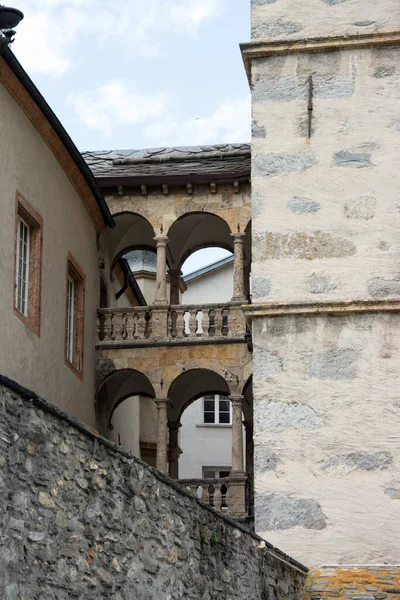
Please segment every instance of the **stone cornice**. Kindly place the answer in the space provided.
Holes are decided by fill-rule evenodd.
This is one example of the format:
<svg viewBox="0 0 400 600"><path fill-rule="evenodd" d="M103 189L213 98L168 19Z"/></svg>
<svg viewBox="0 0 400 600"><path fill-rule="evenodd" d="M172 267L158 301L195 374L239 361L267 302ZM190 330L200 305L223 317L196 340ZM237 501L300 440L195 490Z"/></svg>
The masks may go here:
<svg viewBox="0 0 400 600"><path fill-rule="evenodd" d="M373 33L330 37L272 41L268 40L258 40L240 44L243 59L249 83L251 86L251 60L255 58L310 52L314 53L321 52L325 52L382 46L391 46L400 44L400 31L392 31L394 32Z"/></svg>
<svg viewBox="0 0 400 600"><path fill-rule="evenodd" d="M400 312L400 299L394 299L392 300L380 300L376 301L366 300L343 302L309 303L299 303L293 304L287 303L258 303L242 306L244 312L248 320L252 320L258 317L264 317L273 318L293 316L305 317L324 316L331 316L335 315L342 316L353 314L388 312Z"/></svg>

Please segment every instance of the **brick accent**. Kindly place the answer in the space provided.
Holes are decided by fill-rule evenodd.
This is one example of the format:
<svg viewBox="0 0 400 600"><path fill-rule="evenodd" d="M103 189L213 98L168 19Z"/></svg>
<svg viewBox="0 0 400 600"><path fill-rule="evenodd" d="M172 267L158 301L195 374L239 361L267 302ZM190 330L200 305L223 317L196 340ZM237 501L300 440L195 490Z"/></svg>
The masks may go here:
<svg viewBox="0 0 400 600"><path fill-rule="evenodd" d="M16 196L15 219L14 244L14 282L13 305L14 314L40 338L41 304L41 298L43 241L43 219L29 203L28 203L17 190ZM21 217L26 222L30 229L29 260L28 306L27 316L17 309L16 296L17 290L16 281L17 263L18 217Z"/></svg>
<svg viewBox="0 0 400 600"><path fill-rule="evenodd" d="M328 600L334 597L349 600L400 600L400 566L372 566L340 567L326 567L310 570L306 582L306 600Z"/></svg>
<svg viewBox="0 0 400 600"><path fill-rule="evenodd" d="M69 251L67 260L66 279L66 300L65 323L65 338L64 343L65 363L83 382L84 335L84 314L85 292L85 273L79 264ZM73 354L72 363L68 360L66 352L67 344L67 309L68 287L68 277L72 278L75 285L74 308Z"/></svg>

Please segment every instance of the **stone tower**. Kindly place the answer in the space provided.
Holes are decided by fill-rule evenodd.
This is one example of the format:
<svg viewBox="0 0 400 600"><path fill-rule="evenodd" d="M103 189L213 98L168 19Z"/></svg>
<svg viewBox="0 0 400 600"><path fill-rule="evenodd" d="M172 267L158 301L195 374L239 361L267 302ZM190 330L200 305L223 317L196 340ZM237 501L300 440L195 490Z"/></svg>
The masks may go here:
<svg viewBox="0 0 400 600"><path fill-rule="evenodd" d="M400 3L396 0L252 0L252 41L241 46L252 92L253 305L247 311L253 327L254 368L256 529L284 550L309 565L336 564L370 565L399 563L400 536L396 534L400 515L400 112Z"/></svg>

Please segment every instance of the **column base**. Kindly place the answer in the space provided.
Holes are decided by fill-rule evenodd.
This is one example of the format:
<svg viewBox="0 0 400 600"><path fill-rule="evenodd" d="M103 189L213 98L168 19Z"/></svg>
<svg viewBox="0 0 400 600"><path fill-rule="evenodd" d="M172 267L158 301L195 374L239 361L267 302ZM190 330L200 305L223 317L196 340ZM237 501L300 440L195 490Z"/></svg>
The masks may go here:
<svg viewBox="0 0 400 600"><path fill-rule="evenodd" d="M231 471L229 478L229 499L228 504L229 510L228 515L234 518L247 517L246 504L246 489L247 477L243 471Z"/></svg>

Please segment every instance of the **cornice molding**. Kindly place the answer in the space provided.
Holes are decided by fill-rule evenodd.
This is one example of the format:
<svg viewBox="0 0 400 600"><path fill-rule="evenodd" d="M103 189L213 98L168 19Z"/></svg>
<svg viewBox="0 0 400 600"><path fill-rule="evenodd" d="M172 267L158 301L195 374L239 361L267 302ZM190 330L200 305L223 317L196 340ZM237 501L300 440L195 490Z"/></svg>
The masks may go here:
<svg viewBox="0 0 400 600"><path fill-rule="evenodd" d="M354 314L371 314L383 312L400 312L400 299L395 299L391 300L380 300L376 301L366 300L343 302L309 303L299 303L293 304L287 303L258 303L241 306L247 319L251 321L256 318L261 317L275 318L293 316L305 317L326 316L344 316Z"/></svg>
<svg viewBox="0 0 400 600"><path fill-rule="evenodd" d="M362 34L302 39L269 41L270 40L258 40L240 44L243 59L249 83L251 86L251 63L252 59L257 58L292 54L297 53L310 53L327 52L363 48L385 46L392 46L400 44L400 31L394 31L392 32L381 32Z"/></svg>

